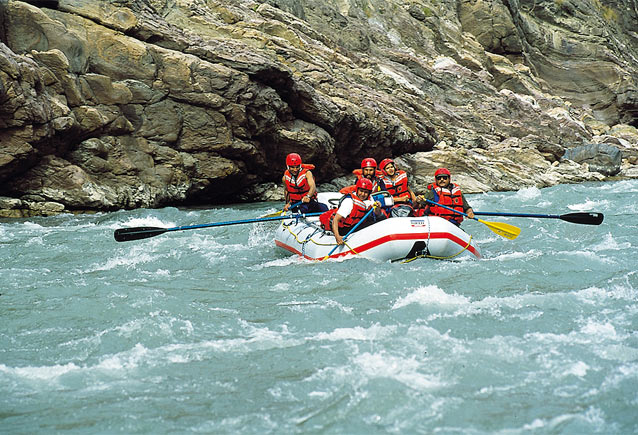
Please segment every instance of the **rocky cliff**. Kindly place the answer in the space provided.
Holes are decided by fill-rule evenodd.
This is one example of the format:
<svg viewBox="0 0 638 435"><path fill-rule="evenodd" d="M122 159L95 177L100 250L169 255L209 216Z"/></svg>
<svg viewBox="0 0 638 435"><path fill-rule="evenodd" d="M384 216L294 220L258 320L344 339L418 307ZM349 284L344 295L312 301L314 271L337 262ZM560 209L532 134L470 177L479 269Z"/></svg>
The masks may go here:
<svg viewBox="0 0 638 435"><path fill-rule="evenodd" d="M514 189L620 177L638 177L638 30L638 0L408 0L264 0L47 0L27 2L0 0L0 208L4 217L54 213L66 210L109 210L125 208L280 199L285 154L294 151L316 166L315 175L325 190L345 185L363 157L394 157L412 176L415 190L420 191L438 165L448 166L467 192Z"/></svg>

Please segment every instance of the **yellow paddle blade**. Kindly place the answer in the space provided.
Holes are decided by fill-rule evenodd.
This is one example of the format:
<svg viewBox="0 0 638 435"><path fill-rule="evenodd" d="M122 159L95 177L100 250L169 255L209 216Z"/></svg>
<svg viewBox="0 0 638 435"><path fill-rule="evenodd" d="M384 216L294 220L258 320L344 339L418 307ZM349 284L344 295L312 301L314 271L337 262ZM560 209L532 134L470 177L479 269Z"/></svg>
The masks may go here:
<svg viewBox="0 0 638 435"><path fill-rule="evenodd" d="M521 229L515 226L506 223L498 222L490 222L479 219L476 219L480 222L486 225L495 233L499 235L508 239L513 240L517 238L521 231Z"/></svg>
<svg viewBox="0 0 638 435"><path fill-rule="evenodd" d="M285 210L280 210L280 211L269 214L262 216L258 217L260 218L275 217L276 217L281 215L284 211Z"/></svg>

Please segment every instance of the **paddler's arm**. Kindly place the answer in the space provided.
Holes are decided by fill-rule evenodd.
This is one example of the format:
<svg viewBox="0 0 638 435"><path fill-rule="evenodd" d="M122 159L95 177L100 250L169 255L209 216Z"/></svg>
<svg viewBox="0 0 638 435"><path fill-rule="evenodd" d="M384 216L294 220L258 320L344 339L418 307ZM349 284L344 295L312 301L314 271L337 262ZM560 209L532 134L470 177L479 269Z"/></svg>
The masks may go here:
<svg viewBox="0 0 638 435"><path fill-rule="evenodd" d="M285 178L285 174L282 178L282 182L284 186L284 191L285 201L286 203L283 209L285 213L287 211L291 205L289 194L289 193L286 187Z"/></svg>
<svg viewBox="0 0 638 435"><path fill-rule="evenodd" d="M302 202L306 203L310 202L310 198L314 196L317 191L315 182L313 174L309 171L307 171L306 174L306 178L309 186L309 190L307 194L303 197L302 198Z"/></svg>
<svg viewBox="0 0 638 435"><path fill-rule="evenodd" d="M393 196L393 199L395 204L402 203L407 203L412 202L414 205L416 202L416 197L413 191L409 188L408 189L409 195L407 196Z"/></svg>
<svg viewBox="0 0 638 435"><path fill-rule="evenodd" d="M469 218L474 219L475 216L472 208L467 201L464 195L462 194L461 194L463 205L462 203L464 212L468 215Z"/></svg>
<svg viewBox="0 0 638 435"><path fill-rule="evenodd" d="M417 203L420 208L429 208L429 206L426 200L434 201L434 193L432 190L428 189L426 192L416 197Z"/></svg>
<svg viewBox="0 0 638 435"><path fill-rule="evenodd" d="M343 245L344 243L343 239L339 233L339 228L338 224L343 218L340 214L336 213L335 213L333 217L332 224L332 231L335 237L336 243L339 245Z"/></svg>
<svg viewBox="0 0 638 435"><path fill-rule="evenodd" d="M382 210L380 201L376 201L373 203L374 213L377 217L384 215Z"/></svg>
<svg viewBox="0 0 638 435"><path fill-rule="evenodd" d="M414 204L416 201L416 196L412 190L412 189L408 187L408 191L410 194L410 199Z"/></svg>
<svg viewBox="0 0 638 435"><path fill-rule="evenodd" d="M404 196L393 196L393 202L396 204L404 203L409 201L410 197Z"/></svg>

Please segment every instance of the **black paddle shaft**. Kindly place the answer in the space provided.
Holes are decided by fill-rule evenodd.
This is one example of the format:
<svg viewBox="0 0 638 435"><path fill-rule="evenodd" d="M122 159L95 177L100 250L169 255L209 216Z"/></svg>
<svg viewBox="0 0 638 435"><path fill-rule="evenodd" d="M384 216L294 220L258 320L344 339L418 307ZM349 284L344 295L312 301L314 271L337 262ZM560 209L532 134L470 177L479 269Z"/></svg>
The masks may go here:
<svg viewBox="0 0 638 435"><path fill-rule="evenodd" d="M560 215L533 214L527 213L502 213L480 212L474 212L475 215L492 216L515 217L547 218L558 219L573 223L591 225L599 225L603 222L604 216L602 213L592 212L579 212Z"/></svg>
<svg viewBox="0 0 638 435"><path fill-rule="evenodd" d="M168 230L164 228L154 227L135 227L133 228L123 228L115 230L114 235L115 240L119 242L129 241L136 240L153 237L164 233Z"/></svg>
<svg viewBox="0 0 638 435"><path fill-rule="evenodd" d="M323 212L314 212L316 213L296 214L273 217L260 218L221 222L175 227L171 228L149 227L141 227L123 228L115 230L114 235L115 240L120 242L143 239L153 237L168 232L223 226L240 224L264 222L270 221L302 218L321 215Z"/></svg>

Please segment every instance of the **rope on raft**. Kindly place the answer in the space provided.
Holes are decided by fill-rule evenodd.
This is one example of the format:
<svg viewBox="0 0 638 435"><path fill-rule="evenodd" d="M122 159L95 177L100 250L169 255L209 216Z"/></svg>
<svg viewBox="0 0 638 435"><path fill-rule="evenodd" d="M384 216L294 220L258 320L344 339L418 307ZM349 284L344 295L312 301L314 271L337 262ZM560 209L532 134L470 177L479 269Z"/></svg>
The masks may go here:
<svg viewBox="0 0 638 435"><path fill-rule="evenodd" d="M282 223L285 228L292 234L295 239L302 247L302 256L305 257L305 247L306 243L311 242L319 246L333 246L336 244L330 243L321 243L311 238L319 232L325 233L327 232L319 227L304 240L302 242L298 237L290 228L291 224ZM456 257L460 255L470 247L473 237L471 234L467 244L467 245L461 249L458 253L448 256L435 256L427 254L419 255L412 258L401 261L402 264L408 263L421 258L428 258L440 260L448 260ZM360 254L346 242L343 243L349 248L348 252L352 252L355 256ZM430 241L429 220L428 218L428 238L426 246L426 252ZM297 223L299 219L295 219L295 223Z"/></svg>

